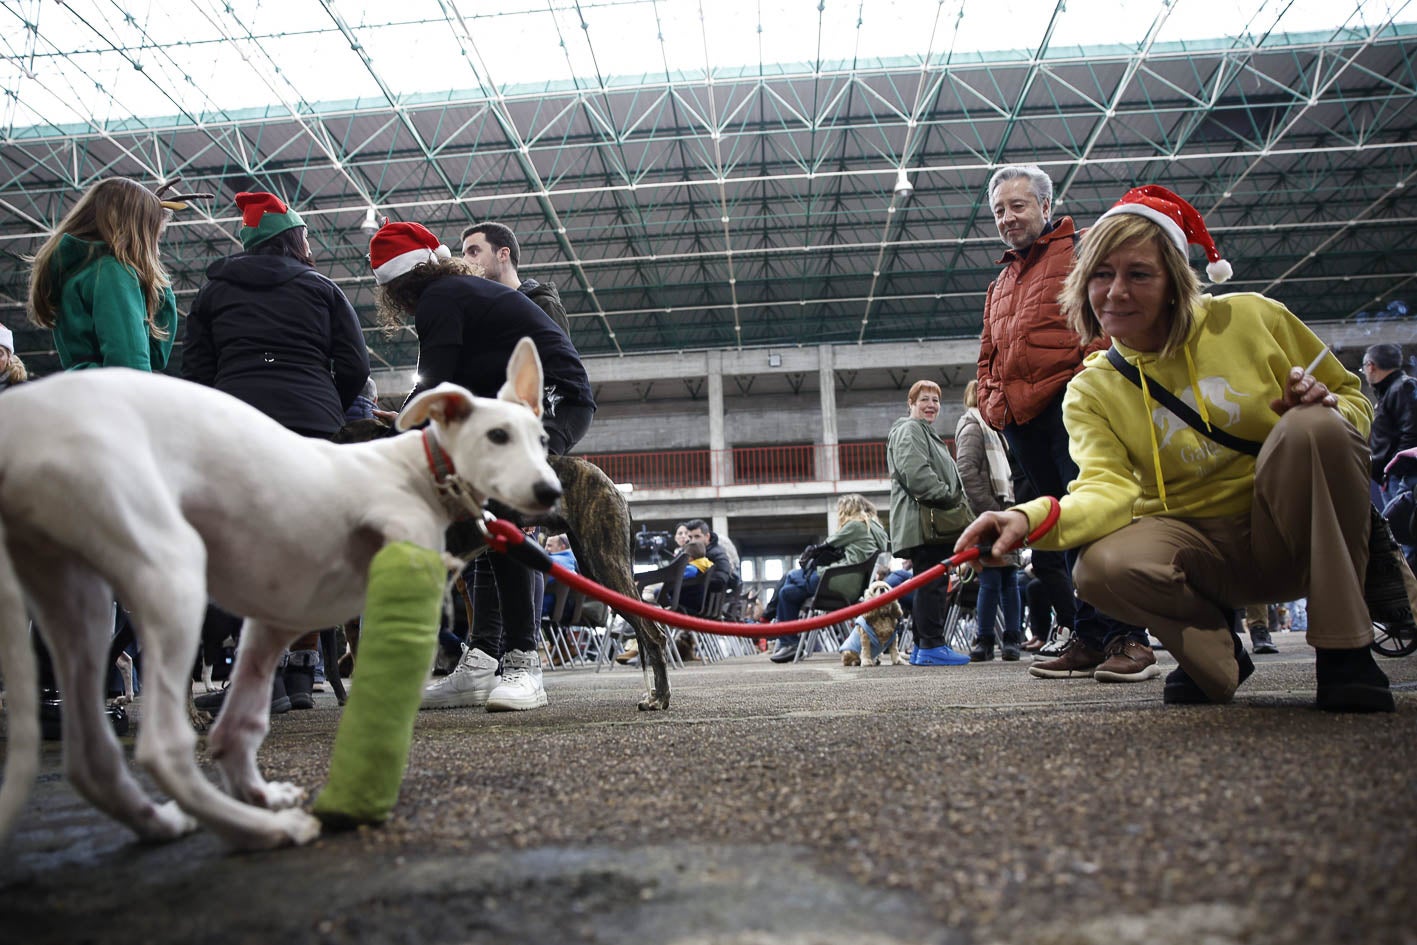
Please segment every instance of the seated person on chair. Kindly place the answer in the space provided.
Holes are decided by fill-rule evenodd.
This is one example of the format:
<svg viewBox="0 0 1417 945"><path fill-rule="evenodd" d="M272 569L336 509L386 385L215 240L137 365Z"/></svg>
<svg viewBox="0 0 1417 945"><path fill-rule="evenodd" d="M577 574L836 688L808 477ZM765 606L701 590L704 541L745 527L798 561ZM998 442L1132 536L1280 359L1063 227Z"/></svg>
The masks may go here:
<svg viewBox="0 0 1417 945"><path fill-rule="evenodd" d="M709 572L715 565L707 556L705 543L697 540L689 540L679 550L689 558L684 569L684 584L680 586L679 607L686 612L693 613L702 608L705 589L701 586L688 586L687 581ZM669 606L670 602L667 591L661 587L657 594L657 599L661 606Z"/></svg>
<svg viewBox="0 0 1417 945"><path fill-rule="evenodd" d="M547 537L546 550L554 563L561 565L571 572L579 573L576 559L565 534L558 534ZM553 585L558 583L554 576L547 574L546 579L546 586L542 601L541 614L543 618L552 616L552 609L554 605L554 596Z"/></svg>
<svg viewBox="0 0 1417 945"><path fill-rule="evenodd" d="M797 619L805 602L814 595L820 581L819 568L834 564L852 565L876 557L889 548L888 535L878 520L875 506L863 496L855 493L842 495L837 502L837 531L830 535L825 543L809 547L799 561L799 567L785 575L776 592L776 621L783 622ZM779 637L777 647L769 657L775 662L788 662L794 659L800 635Z"/></svg>

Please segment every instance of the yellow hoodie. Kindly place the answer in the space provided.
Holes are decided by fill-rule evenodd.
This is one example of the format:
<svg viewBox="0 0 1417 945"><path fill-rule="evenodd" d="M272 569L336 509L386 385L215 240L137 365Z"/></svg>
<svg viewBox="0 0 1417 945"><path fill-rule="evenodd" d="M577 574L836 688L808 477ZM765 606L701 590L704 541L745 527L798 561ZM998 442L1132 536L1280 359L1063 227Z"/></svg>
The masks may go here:
<svg viewBox="0 0 1417 945"><path fill-rule="evenodd" d="M1247 514L1253 501L1255 457L1223 447L1195 430L1121 375L1100 351L1089 356L1064 393L1063 410L1072 457L1081 472L1061 502L1062 514L1056 526L1033 546L1053 550L1080 546L1116 531L1141 517L1211 518ZM1116 344L1118 351L1147 377L1168 389L1210 423L1240 438L1262 442L1280 417L1268 405L1281 396L1291 368L1308 366L1323 348L1323 342L1282 304L1255 293L1202 297L1182 353L1163 359ZM1313 373L1338 399L1337 411L1367 437L1373 408L1361 392L1360 381L1333 356L1325 356ZM1027 515L1031 529L1040 525L1047 511L1046 499L1016 506Z"/></svg>

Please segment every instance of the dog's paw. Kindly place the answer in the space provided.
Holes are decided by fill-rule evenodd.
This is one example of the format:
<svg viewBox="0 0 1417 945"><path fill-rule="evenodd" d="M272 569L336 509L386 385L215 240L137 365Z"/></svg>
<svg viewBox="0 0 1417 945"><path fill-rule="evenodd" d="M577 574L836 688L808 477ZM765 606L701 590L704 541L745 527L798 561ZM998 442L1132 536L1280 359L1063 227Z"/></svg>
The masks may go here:
<svg viewBox="0 0 1417 945"><path fill-rule="evenodd" d="M271 781L251 791L251 803L273 811L279 811L300 806L307 797L307 793L304 788L292 783Z"/></svg>
<svg viewBox="0 0 1417 945"><path fill-rule="evenodd" d="M159 843L172 841L195 831L199 825L197 821L181 809L174 800L152 807L149 820L137 830L144 842Z"/></svg>
<svg viewBox="0 0 1417 945"><path fill-rule="evenodd" d="M660 711L668 708L669 700L667 695L661 696L651 693L646 693L642 697L637 706L640 711Z"/></svg>
<svg viewBox="0 0 1417 945"><path fill-rule="evenodd" d="M281 811L274 814L290 843L297 846L306 844L314 840L319 836L321 829L320 820L301 809L295 808Z"/></svg>
<svg viewBox="0 0 1417 945"><path fill-rule="evenodd" d="M233 849L251 851L271 849L293 845L298 846L307 844L316 839L321 831L320 821L302 809L295 808L276 812L265 813L261 829L244 830L237 836L226 835Z"/></svg>

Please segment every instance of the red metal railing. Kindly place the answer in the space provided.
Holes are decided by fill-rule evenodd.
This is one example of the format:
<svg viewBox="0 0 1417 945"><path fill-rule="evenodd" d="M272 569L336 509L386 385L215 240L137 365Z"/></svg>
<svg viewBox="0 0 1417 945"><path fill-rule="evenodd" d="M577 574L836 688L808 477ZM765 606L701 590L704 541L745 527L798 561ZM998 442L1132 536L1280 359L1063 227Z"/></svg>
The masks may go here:
<svg viewBox="0 0 1417 945"><path fill-rule="evenodd" d="M617 483L631 483L638 489L656 489L761 484L778 484L888 478L885 441L841 443L835 446L803 445L754 447L743 446L721 451L697 450L588 454L583 457L601 468Z"/></svg>

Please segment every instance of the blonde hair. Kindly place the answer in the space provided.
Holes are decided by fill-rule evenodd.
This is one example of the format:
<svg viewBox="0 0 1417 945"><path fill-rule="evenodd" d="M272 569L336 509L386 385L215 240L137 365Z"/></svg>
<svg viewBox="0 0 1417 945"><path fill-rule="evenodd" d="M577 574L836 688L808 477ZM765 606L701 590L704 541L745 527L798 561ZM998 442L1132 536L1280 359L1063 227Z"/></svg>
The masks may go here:
<svg viewBox="0 0 1417 945"><path fill-rule="evenodd" d="M1088 282L1105 259L1120 248L1129 244L1150 242L1156 246L1172 292L1166 340L1158 354L1162 357L1170 357L1181 350L1193 324L1193 311L1200 298L1200 282L1184 254L1165 234L1159 225L1138 214L1125 213L1106 218L1088 230L1080 240L1077 259L1057 297L1070 327L1079 335L1083 348L1105 335L1088 297Z"/></svg>
<svg viewBox="0 0 1417 945"><path fill-rule="evenodd" d="M133 270L143 291L146 304L146 323L149 334L156 338L165 338L167 333L156 321L169 280L160 258L158 241L167 216L156 194L128 178L114 177L99 181L83 195L33 257L28 302L30 320L40 327L53 329L57 318L53 297L55 290L51 262L64 235L105 244L116 260Z"/></svg>
<svg viewBox="0 0 1417 945"><path fill-rule="evenodd" d="M836 504L837 522L837 529L841 528L851 521L871 521L877 519L877 510L873 503L860 494L848 493L839 497Z"/></svg>
<svg viewBox="0 0 1417 945"><path fill-rule="evenodd" d="M933 391L937 397L941 397L941 389L938 384L930 380L922 380L915 381L909 390L908 397L908 404L913 405L923 391Z"/></svg>
<svg viewBox="0 0 1417 945"><path fill-rule="evenodd" d="M978 403L977 389L978 385L977 379L973 379L968 382L964 392L964 405L968 408L977 407Z"/></svg>

